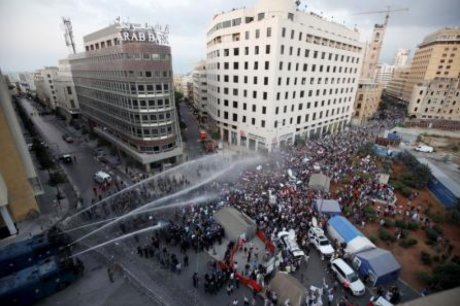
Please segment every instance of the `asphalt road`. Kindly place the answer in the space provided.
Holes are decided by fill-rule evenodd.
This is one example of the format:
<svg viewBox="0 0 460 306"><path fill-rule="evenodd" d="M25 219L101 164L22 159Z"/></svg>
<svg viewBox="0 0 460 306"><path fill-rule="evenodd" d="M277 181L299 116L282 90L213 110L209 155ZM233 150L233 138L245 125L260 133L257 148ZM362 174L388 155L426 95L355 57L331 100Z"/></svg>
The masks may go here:
<svg viewBox="0 0 460 306"><path fill-rule="evenodd" d="M94 173L104 167L95 159L93 149L88 146L84 139L74 138L74 143L67 143L62 139L62 135L69 132L60 124L58 124L56 117L52 115L42 116L34 115L30 117L34 123L42 138L47 144L54 156L58 157L64 154L69 154L76 157L77 162L69 165L62 165L71 182L75 185L84 201L83 206L86 206L91 203L91 200L94 196L92 189L95 184L92 177ZM34 102L25 99L21 99L21 103L26 110L30 113L35 111Z"/></svg>
<svg viewBox="0 0 460 306"><path fill-rule="evenodd" d="M187 127L183 134L184 138L184 142L186 143L186 151L188 154L189 161L190 160L198 158L204 154L201 144L199 142L199 135L200 129L197 120L193 114L191 109L187 103L184 102L180 103L180 108L182 119L185 123Z"/></svg>

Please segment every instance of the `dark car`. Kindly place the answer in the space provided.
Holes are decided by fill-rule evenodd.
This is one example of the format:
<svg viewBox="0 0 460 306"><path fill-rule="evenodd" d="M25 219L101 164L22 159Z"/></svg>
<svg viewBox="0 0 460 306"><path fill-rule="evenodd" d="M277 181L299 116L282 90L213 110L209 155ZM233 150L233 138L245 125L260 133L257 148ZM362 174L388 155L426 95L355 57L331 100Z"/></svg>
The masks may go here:
<svg viewBox="0 0 460 306"><path fill-rule="evenodd" d="M72 164L73 162L73 160L71 156L67 154L66 154L64 155L63 155L59 158L61 162L62 161L65 164Z"/></svg>

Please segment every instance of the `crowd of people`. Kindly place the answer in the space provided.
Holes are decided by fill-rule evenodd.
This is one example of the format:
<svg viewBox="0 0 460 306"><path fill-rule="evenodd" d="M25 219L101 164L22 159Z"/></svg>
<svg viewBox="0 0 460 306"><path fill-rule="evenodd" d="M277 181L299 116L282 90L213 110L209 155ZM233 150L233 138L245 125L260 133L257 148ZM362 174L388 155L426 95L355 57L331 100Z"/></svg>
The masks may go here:
<svg viewBox="0 0 460 306"><path fill-rule="evenodd" d="M335 135L325 135L322 139L309 140L307 145L294 144L290 147L273 152L257 166L241 171L237 180L218 179L205 186L193 190L188 197L192 198L209 190L217 190L220 196L203 205L186 205L164 215L140 214L117 223L120 233L127 233L154 223L161 218L167 219L168 225L147 238L135 238L138 257L157 260L163 269L179 274L188 264L188 251L198 253L204 251L215 254L214 246L223 244L225 235L224 228L214 220L213 215L219 208L227 206L243 212L256 222L258 230L262 231L271 241L278 241L277 233L283 230L293 230L299 244L308 256L310 251L308 232L314 219L325 230L328 218L313 208L313 201L318 198L338 200L342 208L348 208L357 224L366 223L365 208L374 203L373 199L380 199L384 202L392 202L395 194L388 185L380 183L376 176L380 169L374 158L369 156L356 156L356 152L369 141L384 127L381 122L363 129L351 129ZM180 176L174 175L151 179L113 197L109 193L106 200L99 198L99 205L96 198L106 189L95 188L93 206L83 214L84 221L97 221L124 215L144 205L191 186L222 166L218 163L202 166L183 172ZM229 296L240 284L235 274L243 275L265 286L268 275L260 265L251 264L256 252L243 247L238 251L244 252L247 263L230 262L230 253L236 245L231 241L221 260L226 263L227 269L221 269L215 260L202 274L194 273L191 284L207 294L214 295L224 288ZM329 177L333 185L342 185L340 189L333 192L310 188L308 182L311 175L320 172ZM334 294L337 286L331 286L324 294L327 303L335 302L339 305L351 305L346 297L335 301ZM290 252L284 251L282 269L288 267L298 268L299 263ZM316 305L322 297L318 293L312 292L307 295L306 305ZM377 210L383 217L391 214L398 209L382 204ZM276 291L266 295L265 305L277 305ZM274 255L266 250L257 250L257 257L261 256L262 262L266 262ZM343 255L343 246L335 244L336 257ZM254 296L251 301L255 306L258 300ZM276 198L274 204L270 197ZM116 190L122 189L117 185Z"/></svg>

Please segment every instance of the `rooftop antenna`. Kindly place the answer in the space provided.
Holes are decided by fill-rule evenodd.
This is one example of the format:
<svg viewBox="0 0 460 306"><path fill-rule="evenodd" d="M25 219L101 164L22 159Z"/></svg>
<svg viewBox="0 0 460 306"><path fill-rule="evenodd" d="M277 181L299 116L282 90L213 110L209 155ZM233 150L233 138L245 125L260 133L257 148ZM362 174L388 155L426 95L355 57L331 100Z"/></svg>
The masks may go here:
<svg viewBox="0 0 460 306"><path fill-rule="evenodd" d="M64 28L64 35L67 47L71 47L74 54L76 54L76 49L74 39L72 26L70 18L68 18L62 17L63 24Z"/></svg>

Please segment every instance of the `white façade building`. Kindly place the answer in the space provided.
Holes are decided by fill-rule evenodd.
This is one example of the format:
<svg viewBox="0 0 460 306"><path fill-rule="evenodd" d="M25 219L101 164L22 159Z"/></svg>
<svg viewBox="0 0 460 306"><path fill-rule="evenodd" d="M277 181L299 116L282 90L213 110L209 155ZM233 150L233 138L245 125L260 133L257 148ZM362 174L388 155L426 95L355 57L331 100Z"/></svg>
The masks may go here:
<svg viewBox="0 0 460 306"><path fill-rule="evenodd" d="M205 116L207 115L206 107L207 103L207 88L206 61L203 60L196 63L193 70L192 74L193 82L193 96L194 94L193 102L200 115Z"/></svg>
<svg viewBox="0 0 460 306"><path fill-rule="evenodd" d="M316 14L298 10L294 0L259 0L253 9L242 8L213 16L207 35L207 55L208 113L217 125L223 140L233 145L245 146L253 150L270 150L276 146L292 143L296 137L306 138L343 129L351 120L363 53L363 44L359 42L359 33L342 25L327 20Z"/></svg>

